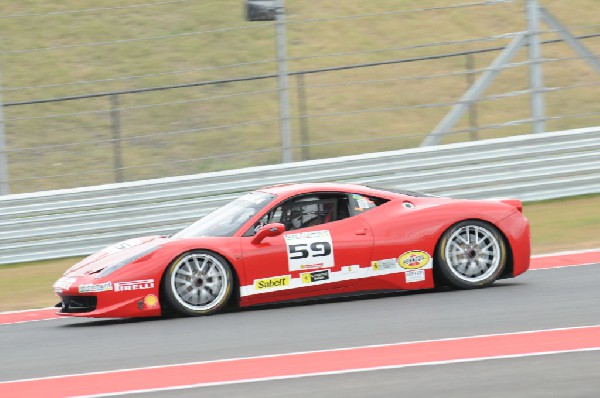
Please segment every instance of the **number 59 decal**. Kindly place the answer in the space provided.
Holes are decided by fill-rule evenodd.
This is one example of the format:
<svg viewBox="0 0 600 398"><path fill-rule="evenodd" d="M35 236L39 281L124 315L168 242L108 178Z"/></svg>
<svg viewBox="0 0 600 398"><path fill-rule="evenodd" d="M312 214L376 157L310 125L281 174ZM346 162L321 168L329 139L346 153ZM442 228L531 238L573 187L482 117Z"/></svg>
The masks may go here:
<svg viewBox="0 0 600 398"><path fill-rule="evenodd" d="M329 231L315 231L284 235L287 247L289 271L323 268L330 268L334 266L333 247Z"/></svg>

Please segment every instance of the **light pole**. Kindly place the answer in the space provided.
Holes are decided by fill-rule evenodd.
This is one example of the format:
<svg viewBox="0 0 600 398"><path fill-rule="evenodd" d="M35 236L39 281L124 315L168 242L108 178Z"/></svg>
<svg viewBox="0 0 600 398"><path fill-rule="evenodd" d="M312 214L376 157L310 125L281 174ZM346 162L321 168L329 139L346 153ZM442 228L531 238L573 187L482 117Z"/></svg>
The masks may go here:
<svg viewBox="0 0 600 398"><path fill-rule="evenodd" d="M279 117L279 122L281 146L281 163L293 162L291 124L287 62L285 16L284 0L246 0L246 18L250 21L275 21L276 45L278 72Z"/></svg>

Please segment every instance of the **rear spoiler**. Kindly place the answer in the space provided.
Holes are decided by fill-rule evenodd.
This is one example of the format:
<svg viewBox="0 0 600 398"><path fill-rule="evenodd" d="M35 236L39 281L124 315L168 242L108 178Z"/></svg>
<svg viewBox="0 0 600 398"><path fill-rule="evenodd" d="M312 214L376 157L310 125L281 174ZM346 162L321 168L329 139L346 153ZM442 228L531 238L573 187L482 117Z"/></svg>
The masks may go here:
<svg viewBox="0 0 600 398"><path fill-rule="evenodd" d="M522 201L518 199L509 199L500 198L496 199L491 199L491 200L503 203L511 206L515 208L520 212L522 213L523 209Z"/></svg>

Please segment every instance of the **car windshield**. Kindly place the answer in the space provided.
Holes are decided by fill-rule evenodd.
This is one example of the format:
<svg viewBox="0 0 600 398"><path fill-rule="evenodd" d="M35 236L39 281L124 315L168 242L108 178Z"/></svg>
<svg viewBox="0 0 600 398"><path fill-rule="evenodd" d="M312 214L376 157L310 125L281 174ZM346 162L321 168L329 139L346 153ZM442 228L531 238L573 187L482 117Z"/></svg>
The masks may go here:
<svg viewBox="0 0 600 398"><path fill-rule="evenodd" d="M274 199L277 196L262 192L254 191L236 199L222 207L215 210L173 236L175 238L206 237L223 237L232 236L242 225Z"/></svg>

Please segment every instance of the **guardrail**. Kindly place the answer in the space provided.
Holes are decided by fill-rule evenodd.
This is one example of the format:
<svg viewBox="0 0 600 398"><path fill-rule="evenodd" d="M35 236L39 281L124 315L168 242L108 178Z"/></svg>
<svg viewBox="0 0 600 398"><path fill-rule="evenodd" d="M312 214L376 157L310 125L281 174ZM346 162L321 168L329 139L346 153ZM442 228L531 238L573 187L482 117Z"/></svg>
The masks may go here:
<svg viewBox="0 0 600 398"><path fill-rule="evenodd" d="M600 192L600 127L410 149L257 167L194 175L63 190L11 195L0 197L0 264L14 263L90 254L105 246L130 237L157 234L171 234L243 192L267 185L289 182L309 182L326 181L353 182L382 187L396 187L461 198L515 197L525 201L539 200Z"/></svg>

